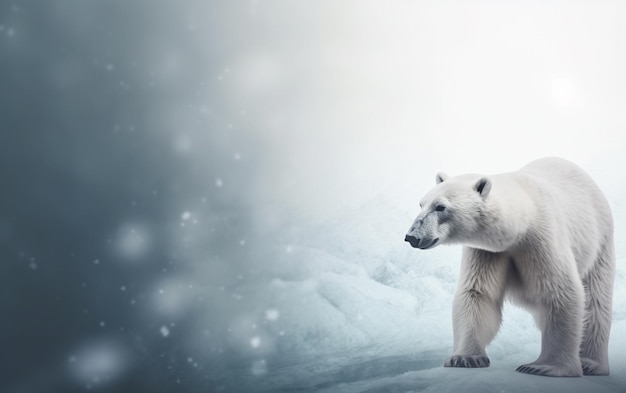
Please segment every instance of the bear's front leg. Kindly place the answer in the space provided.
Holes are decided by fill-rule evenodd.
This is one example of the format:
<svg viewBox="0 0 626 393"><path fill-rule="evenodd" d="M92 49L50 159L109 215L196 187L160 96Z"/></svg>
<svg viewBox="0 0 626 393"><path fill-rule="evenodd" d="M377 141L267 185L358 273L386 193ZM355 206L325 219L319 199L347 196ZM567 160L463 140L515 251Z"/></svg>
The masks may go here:
<svg viewBox="0 0 626 393"><path fill-rule="evenodd" d="M463 254L463 260L460 279L453 303L454 354L444 362L444 367L464 367L468 368L487 367L491 364L485 352L485 348L492 340L498 332L501 321L505 282L508 263L497 254L470 248L465 248Z"/></svg>
<svg viewBox="0 0 626 393"><path fill-rule="evenodd" d="M486 294L471 289L458 292L455 296L453 310L454 354L445 361L444 367L465 367L469 368L486 367L490 366L490 361L485 352L485 347L495 336L499 328L501 317L501 302L490 300Z"/></svg>

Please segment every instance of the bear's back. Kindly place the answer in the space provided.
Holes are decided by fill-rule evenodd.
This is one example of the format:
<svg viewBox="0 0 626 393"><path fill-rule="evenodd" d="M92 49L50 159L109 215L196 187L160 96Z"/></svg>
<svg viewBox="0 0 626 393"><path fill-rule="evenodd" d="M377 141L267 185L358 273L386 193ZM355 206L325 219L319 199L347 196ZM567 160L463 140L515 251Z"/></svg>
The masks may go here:
<svg viewBox="0 0 626 393"><path fill-rule="evenodd" d="M608 209L608 202L594 180L583 170L575 164L567 160L556 157L547 157L531 162L524 167L518 172L530 178L538 187L551 194L561 202L565 207L591 209L596 209L603 210Z"/></svg>
<svg viewBox="0 0 626 393"><path fill-rule="evenodd" d="M567 227L569 234L570 245L573 249L577 261L579 273L584 274L591 265L591 260L598 252L597 248L606 241L607 237L613 237L613 224L611 211L607 200L593 179L583 170L575 164L564 159L553 157L533 161L521 169L518 173L529 180L529 186L536 189L531 193L536 196L535 204L541 211L540 215L555 221L556 227Z"/></svg>

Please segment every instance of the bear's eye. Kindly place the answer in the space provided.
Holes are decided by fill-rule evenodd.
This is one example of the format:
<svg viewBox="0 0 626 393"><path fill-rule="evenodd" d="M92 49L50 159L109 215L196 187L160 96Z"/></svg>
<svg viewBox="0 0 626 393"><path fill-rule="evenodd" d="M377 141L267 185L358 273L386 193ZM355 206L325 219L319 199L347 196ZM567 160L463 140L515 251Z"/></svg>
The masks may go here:
<svg viewBox="0 0 626 393"><path fill-rule="evenodd" d="M442 205L438 205L435 207L435 211L439 212L443 212L446 208L446 207Z"/></svg>

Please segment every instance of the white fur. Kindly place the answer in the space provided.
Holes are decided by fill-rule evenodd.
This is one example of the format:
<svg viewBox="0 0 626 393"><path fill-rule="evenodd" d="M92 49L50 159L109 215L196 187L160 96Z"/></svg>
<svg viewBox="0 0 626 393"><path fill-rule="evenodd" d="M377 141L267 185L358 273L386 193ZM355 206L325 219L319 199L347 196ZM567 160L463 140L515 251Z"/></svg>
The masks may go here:
<svg viewBox="0 0 626 393"><path fill-rule="evenodd" d="M425 195L421 202L422 210L405 238L415 247L426 249L442 244L464 244L461 272L453 307L454 354L445 361L445 366L462 367L485 367L490 364L484 348L495 336L500 326L502 305L505 297L532 312L542 335L542 352L535 362L518 367L518 372L554 376L607 375L609 371L607 348L611 321L612 299L615 264L612 215L606 199L591 178L577 166L563 159L545 158L530 163L518 171L490 176L466 175L451 177L441 173L436 176L437 186Z"/></svg>

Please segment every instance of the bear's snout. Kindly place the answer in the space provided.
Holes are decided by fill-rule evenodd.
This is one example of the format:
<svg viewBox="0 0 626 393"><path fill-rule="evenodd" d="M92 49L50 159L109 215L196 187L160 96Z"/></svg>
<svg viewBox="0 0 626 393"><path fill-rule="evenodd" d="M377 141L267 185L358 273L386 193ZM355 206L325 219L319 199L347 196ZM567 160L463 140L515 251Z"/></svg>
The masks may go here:
<svg viewBox="0 0 626 393"><path fill-rule="evenodd" d="M436 245L439 240L439 238L432 239L430 238L417 238L414 236L410 235L406 235L405 237L405 241L409 243L413 248L426 249L431 248Z"/></svg>
<svg viewBox="0 0 626 393"><path fill-rule="evenodd" d="M420 240L420 239L410 235L406 235L405 237L405 241L409 243L414 248L418 248L418 247Z"/></svg>

